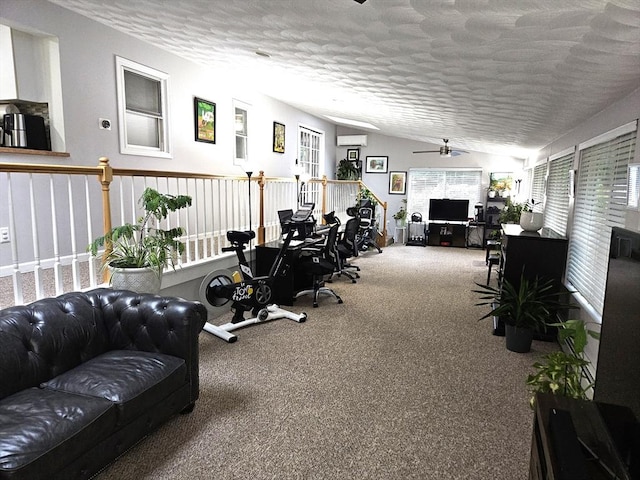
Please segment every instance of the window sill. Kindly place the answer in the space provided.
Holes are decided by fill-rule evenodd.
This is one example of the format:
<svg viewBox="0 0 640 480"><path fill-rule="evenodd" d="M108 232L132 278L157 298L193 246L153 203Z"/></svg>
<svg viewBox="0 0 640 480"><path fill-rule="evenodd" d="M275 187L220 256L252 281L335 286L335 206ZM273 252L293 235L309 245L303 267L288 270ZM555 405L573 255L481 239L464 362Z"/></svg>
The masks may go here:
<svg viewBox="0 0 640 480"><path fill-rule="evenodd" d="M5 147L0 147L0 154L4 154L31 155L49 156L62 157L70 157L70 154L67 152L56 152L44 150L27 149L23 148Z"/></svg>

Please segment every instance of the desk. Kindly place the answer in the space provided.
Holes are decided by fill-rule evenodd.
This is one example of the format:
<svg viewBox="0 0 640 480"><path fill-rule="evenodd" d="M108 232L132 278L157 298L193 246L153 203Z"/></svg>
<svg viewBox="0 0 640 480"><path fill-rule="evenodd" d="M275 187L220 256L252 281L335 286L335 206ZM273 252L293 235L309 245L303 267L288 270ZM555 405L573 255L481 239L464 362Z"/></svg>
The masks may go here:
<svg viewBox="0 0 640 480"><path fill-rule="evenodd" d="M303 242L290 245L284 257L280 273L274 280L272 302L281 305L285 305L289 306L293 305L295 293L305 288L307 286L302 284L300 280L295 278L295 263L299 255L302 248L317 245L324 241L324 237L306 238ZM278 240L255 246L256 256L256 276L267 276L283 244L282 240Z"/></svg>

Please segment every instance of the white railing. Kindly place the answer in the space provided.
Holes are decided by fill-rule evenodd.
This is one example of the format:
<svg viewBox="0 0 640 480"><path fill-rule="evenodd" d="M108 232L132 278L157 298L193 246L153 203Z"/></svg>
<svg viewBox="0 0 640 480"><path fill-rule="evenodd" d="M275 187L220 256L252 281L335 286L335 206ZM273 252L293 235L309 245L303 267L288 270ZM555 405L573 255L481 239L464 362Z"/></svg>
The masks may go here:
<svg viewBox="0 0 640 480"><path fill-rule="evenodd" d="M178 265L184 267L212 261L222 256L221 248L227 245L226 234L227 230L258 230L258 244L275 239L281 234L277 210L296 207L299 189L294 179L267 177L262 172L254 177L231 177L164 172L112 169L104 157L96 167L69 167L54 165L14 164L0 163L0 227L8 226L10 242L0 244L0 308L24 303L74 290L92 288L105 283L98 259L90 257L86 250L87 245L114 225L135 222L141 211L137 202L144 188L151 187L165 193L190 195L193 200L191 207L170 213L163 228L182 226L185 230L186 253L178 261ZM319 187L315 218L322 219L322 214L331 211L342 214L355 203L356 195L363 185L357 181L332 181L325 178L309 180ZM251 189L251 212L249 212L249 184ZM386 204L382 204L384 209L386 222Z"/></svg>

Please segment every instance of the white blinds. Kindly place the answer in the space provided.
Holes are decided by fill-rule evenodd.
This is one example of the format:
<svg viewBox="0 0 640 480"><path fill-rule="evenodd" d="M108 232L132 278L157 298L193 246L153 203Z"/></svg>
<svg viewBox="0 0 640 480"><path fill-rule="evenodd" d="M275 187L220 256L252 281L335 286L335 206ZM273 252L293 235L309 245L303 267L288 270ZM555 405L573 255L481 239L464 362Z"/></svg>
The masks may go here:
<svg viewBox="0 0 640 480"><path fill-rule="evenodd" d="M627 198L627 166L635 151L636 132L632 131L607 141L585 148L581 150L578 170L574 218L569 249L567 279L571 284L599 314L602 314L611 229L614 225L624 227Z"/></svg>
<svg viewBox="0 0 640 480"><path fill-rule="evenodd" d="M531 194L528 201L532 199L535 201L533 211L542 213L543 209L545 190L545 179L547 171L547 164L545 163L535 166L533 170L533 177L532 181Z"/></svg>
<svg viewBox="0 0 640 480"><path fill-rule="evenodd" d="M550 228L563 235L566 235L570 201L569 178L574 159L574 152L552 160L549 162L549 171L547 183L547 192L544 211L544 226Z"/></svg>
<svg viewBox="0 0 640 480"><path fill-rule="evenodd" d="M409 169L408 204L407 209L409 213L417 212L421 213L424 219L428 219L429 200L432 198L469 199L469 218L473 217L475 204L481 201L481 182L482 170L476 170L461 169L453 170L418 169Z"/></svg>

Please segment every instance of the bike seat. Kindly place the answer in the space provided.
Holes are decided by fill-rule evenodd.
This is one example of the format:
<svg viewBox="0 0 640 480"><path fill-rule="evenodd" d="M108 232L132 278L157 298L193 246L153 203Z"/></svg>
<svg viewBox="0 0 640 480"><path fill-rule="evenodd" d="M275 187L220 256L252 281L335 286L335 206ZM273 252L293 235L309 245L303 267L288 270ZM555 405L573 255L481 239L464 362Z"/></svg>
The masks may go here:
<svg viewBox="0 0 640 480"><path fill-rule="evenodd" d="M248 243L251 239L255 238L255 232L250 230L248 231L237 231L231 230L233 231L227 231L226 235L228 240L233 244L238 244L243 245Z"/></svg>

